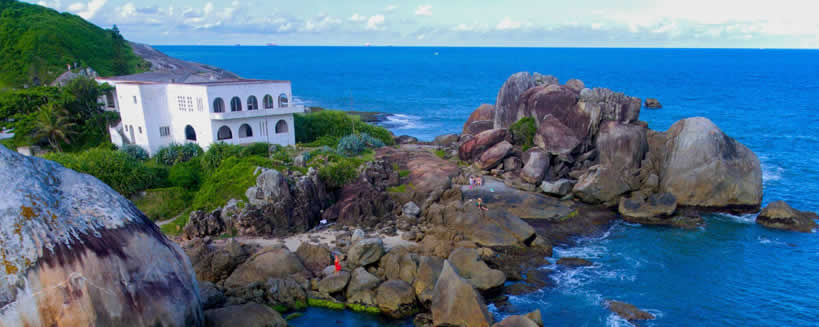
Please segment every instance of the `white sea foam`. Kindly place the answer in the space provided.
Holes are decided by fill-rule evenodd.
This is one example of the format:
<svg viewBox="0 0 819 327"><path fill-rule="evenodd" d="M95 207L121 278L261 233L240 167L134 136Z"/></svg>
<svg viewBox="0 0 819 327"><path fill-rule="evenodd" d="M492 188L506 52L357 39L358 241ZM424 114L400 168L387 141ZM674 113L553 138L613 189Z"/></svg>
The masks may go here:
<svg viewBox="0 0 819 327"><path fill-rule="evenodd" d="M421 129L425 127L422 120L419 116L400 114L393 114L386 117L386 124L396 127L392 127L397 130L408 129Z"/></svg>
<svg viewBox="0 0 819 327"><path fill-rule="evenodd" d="M736 215L725 213L715 213L714 216L720 219L732 221L741 223L746 224L754 224L756 219L756 214L748 214Z"/></svg>
<svg viewBox="0 0 819 327"><path fill-rule="evenodd" d="M762 162L762 176L763 184L766 184L770 182L777 181L781 180L785 169L781 167L768 163Z"/></svg>
<svg viewBox="0 0 819 327"><path fill-rule="evenodd" d="M632 324L625 319L613 313L612 313L607 316L606 321L606 326L611 327L633 327L636 326Z"/></svg>

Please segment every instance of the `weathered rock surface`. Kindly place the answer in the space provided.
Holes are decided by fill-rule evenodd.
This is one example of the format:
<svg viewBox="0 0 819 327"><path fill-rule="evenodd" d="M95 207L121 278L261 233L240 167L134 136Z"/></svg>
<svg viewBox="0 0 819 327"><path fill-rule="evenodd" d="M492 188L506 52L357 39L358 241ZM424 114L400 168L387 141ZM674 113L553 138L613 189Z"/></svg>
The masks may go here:
<svg viewBox="0 0 819 327"><path fill-rule="evenodd" d="M460 145L459 150L459 158L466 161L479 158L488 149L501 142L510 138L511 136L507 129L493 129L482 132Z"/></svg>
<svg viewBox="0 0 819 327"><path fill-rule="evenodd" d="M220 235L226 231L226 227L221 217L221 209L216 209L209 213L204 211L199 210L191 213L188 222L183 229L181 235L184 239L189 239L199 238L216 235Z"/></svg>
<svg viewBox="0 0 819 327"><path fill-rule="evenodd" d="M413 288L414 288L418 299L424 307L429 307L431 303L433 295L433 291L443 266L444 259L436 256L421 256L418 263L418 267L415 280L413 283Z"/></svg>
<svg viewBox="0 0 819 327"><path fill-rule="evenodd" d="M514 315L506 318L500 322L493 325L493 327L539 327L543 325L539 325L534 321L526 316L518 315Z"/></svg>
<svg viewBox="0 0 819 327"><path fill-rule="evenodd" d="M351 275L350 281L347 287L346 294L348 302L367 305L372 305L376 303L374 289L382 282L379 278L368 272L362 266L354 270ZM370 292L364 296L364 292Z"/></svg>
<svg viewBox="0 0 819 327"><path fill-rule="evenodd" d="M677 199L678 205L720 209L727 209L740 212L751 212L759 209L762 197L762 176L760 162L756 155L745 146L725 134L707 118L696 117L682 120L673 124L665 134L667 148L666 159L663 164L660 185L661 191L673 194Z"/></svg>
<svg viewBox="0 0 819 327"><path fill-rule="evenodd" d="M0 203L0 318L0 324L10 326L91 326L95 325L146 326L202 326L204 322L197 282L189 260L178 246L166 238L152 222L126 199L97 179L65 168L53 162L34 157L27 157L0 146L0 182L3 199Z"/></svg>
<svg viewBox="0 0 819 327"><path fill-rule="evenodd" d="M629 321L648 320L652 320L656 318L653 314L643 311L631 304L618 301L610 300L605 303L609 309L621 317Z"/></svg>
<svg viewBox="0 0 819 327"><path fill-rule="evenodd" d="M348 271L340 271L332 274L319 281L318 288L321 293L327 294L331 294L343 291L350 279L351 275Z"/></svg>
<svg viewBox="0 0 819 327"><path fill-rule="evenodd" d="M398 144L410 144L417 143L420 141L415 137L407 135L402 135L395 138L395 143Z"/></svg>
<svg viewBox="0 0 819 327"><path fill-rule="evenodd" d="M560 265L571 267L579 267L592 266L593 264L592 262L585 259L573 257L564 257L557 260L557 264Z"/></svg>
<svg viewBox="0 0 819 327"><path fill-rule="evenodd" d="M404 216L411 217L417 217L419 216L421 212L421 208L420 208L413 202L407 202L402 208L402 213Z"/></svg>
<svg viewBox="0 0 819 327"><path fill-rule="evenodd" d="M378 286L376 293L376 301L380 310L386 315L393 318L399 319L408 317L416 313L418 309L414 290L409 283L401 280L389 280Z"/></svg>
<svg viewBox="0 0 819 327"><path fill-rule="evenodd" d="M506 141L502 141L483 152L476 162L477 167L480 169L487 170L493 168L499 164L512 152L513 148L512 144Z"/></svg>
<svg viewBox="0 0 819 327"><path fill-rule="evenodd" d="M553 182L543 181L540 186L540 190L545 193L551 195L561 197L565 196L571 192L574 186L574 182L570 180L566 179L561 179Z"/></svg>
<svg viewBox="0 0 819 327"><path fill-rule="evenodd" d="M662 217L669 217L675 212L677 207L676 199L671 193L664 193L660 194L652 194L646 199L639 198L637 199L621 198L618 209L621 215L628 218L639 219Z"/></svg>
<svg viewBox="0 0 819 327"><path fill-rule="evenodd" d="M448 260L457 271L459 275L468 281L480 291L486 291L494 289L503 285L506 280L504 273L498 270L490 269L485 262L480 259L478 252L474 249L458 248L451 253Z"/></svg>
<svg viewBox="0 0 819 327"><path fill-rule="evenodd" d="M185 244L184 249L185 253L190 259L196 274L197 279L201 281L209 281L214 283L218 283L228 278L238 266L246 260L251 254L252 249L248 246L230 239L223 247L216 247L202 239L196 239Z"/></svg>
<svg viewBox="0 0 819 327"><path fill-rule="evenodd" d="M353 244L348 251L347 258L352 265L356 266L365 266L379 261L385 253L383 241L379 238L371 238L367 239L364 239Z"/></svg>
<svg viewBox="0 0 819 327"><path fill-rule="evenodd" d="M333 255L327 247L307 242L302 242L296 251L296 254L305 267L313 273L313 275L317 275L326 267L333 263Z"/></svg>
<svg viewBox="0 0 819 327"><path fill-rule="evenodd" d="M484 327L489 327L493 320L486 306L482 296L474 289L472 285L460 276L448 261L444 261L442 270L433 291L431 309L434 325L439 326Z"/></svg>
<svg viewBox="0 0 819 327"><path fill-rule="evenodd" d="M402 146L399 150L392 147L383 147L376 150L376 158L383 160L391 165L398 165L400 169L409 171L409 175L401 181L407 184L406 192L399 194L391 194L391 196L399 199L401 204L412 200L423 210L433 203L438 201L441 197L452 185L452 179L459 174L460 170L455 162L440 158L426 148L410 146ZM374 201L371 197L368 201Z"/></svg>
<svg viewBox="0 0 819 327"><path fill-rule="evenodd" d="M575 134L577 133L565 125L559 120L549 113L541 121L534 138L534 143L540 148L549 153L558 154L567 154L572 152L581 142L580 138Z"/></svg>
<svg viewBox="0 0 819 327"><path fill-rule="evenodd" d="M565 84L566 86L575 91L579 94L585 87L585 85L581 80L575 79L569 79Z"/></svg>
<svg viewBox="0 0 819 327"><path fill-rule="evenodd" d="M616 205L621 195L631 190L632 186L628 182L630 175L623 176L621 171L606 167L602 165L594 165L587 170L578 180L573 189L574 196L587 203L595 204Z"/></svg>
<svg viewBox="0 0 819 327"><path fill-rule="evenodd" d="M483 104L470 114L470 115L464 125L462 133L464 134L475 135L485 130L492 129L494 124L495 107L490 104ZM472 125L477 122L489 122L486 128L482 127L476 128L474 131ZM486 123L481 123L482 125L486 125Z"/></svg>
<svg viewBox="0 0 819 327"><path fill-rule="evenodd" d="M619 92L615 92L608 89L600 88L589 89L587 88L580 92L579 104L584 112L592 113L592 118L599 113L601 120L617 121L628 124L638 120L642 104L640 99L635 97L631 97Z"/></svg>
<svg viewBox="0 0 819 327"><path fill-rule="evenodd" d="M256 282L265 282L270 278L287 278L292 275L296 274L309 275L309 273L298 258L286 248L282 247L274 247L264 249L254 254L243 263L236 268L230 276L225 281L225 287L230 288L241 287Z"/></svg>
<svg viewBox="0 0 819 327"><path fill-rule="evenodd" d="M817 217L816 213L799 211L793 208L784 201L776 201L767 205L761 212L755 222L769 228L788 230L802 232L810 232L817 227L816 221Z"/></svg>
<svg viewBox="0 0 819 327"><path fill-rule="evenodd" d="M434 145L444 146L448 146L457 143L460 137L456 134L443 134L445 135L440 135L436 137L433 141Z"/></svg>
<svg viewBox="0 0 819 327"><path fill-rule="evenodd" d="M226 299L223 293L213 284L209 282L200 282L199 285L200 293L200 297L202 305L202 309L205 310L221 307L225 304Z"/></svg>
<svg viewBox="0 0 819 327"><path fill-rule="evenodd" d="M292 279L285 279L275 278L270 280L266 283L267 291L265 293L270 304L283 306L293 310L299 310L307 306L307 294L305 289L299 283Z"/></svg>
<svg viewBox="0 0 819 327"><path fill-rule="evenodd" d="M647 98L645 101L645 107L647 108L654 109L658 109L662 108L662 104L660 103L658 99L654 98Z"/></svg>
<svg viewBox="0 0 819 327"><path fill-rule="evenodd" d="M398 172L393 170L391 166L380 159L366 164L357 182L345 185L338 193L338 201L324 212L323 217L328 220L334 220L343 225L360 226L373 226L381 219L390 215L396 205L385 191L387 187L396 185L400 182Z"/></svg>
<svg viewBox="0 0 819 327"><path fill-rule="evenodd" d="M527 72L521 72L511 75L500 89L496 101L494 115L494 128L506 128L518 120L523 117L518 114L517 110L519 106L521 95L528 90L537 85L536 79Z"/></svg>
<svg viewBox="0 0 819 327"><path fill-rule="evenodd" d="M519 177L529 183L536 184L543 180L544 177L549 166L550 160L549 156L545 151L537 149L527 151L528 159L525 163Z"/></svg>
<svg viewBox="0 0 819 327"><path fill-rule="evenodd" d="M254 327L286 327L287 323L278 312L267 306L255 303L238 305L204 311L207 322L204 326L211 327L229 327L233 326Z"/></svg>
<svg viewBox="0 0 819 327"><path fill-rule="evenodd" d="M398 279L403 280L409 283L413 283L417 270L417 264L411 253L403 246L399 246L392 249L385 255L380 260L379 266L384 269L384 277L388 280Z"/></svg>

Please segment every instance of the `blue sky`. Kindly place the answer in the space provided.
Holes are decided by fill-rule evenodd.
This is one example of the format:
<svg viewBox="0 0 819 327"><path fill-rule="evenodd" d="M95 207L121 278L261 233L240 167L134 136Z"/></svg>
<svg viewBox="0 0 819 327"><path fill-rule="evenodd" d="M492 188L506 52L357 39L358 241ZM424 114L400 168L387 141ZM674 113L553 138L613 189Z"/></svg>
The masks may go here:
<svg viewBox="0 0 819 327"><path fill-rule="evenodd" d="M178 44L227 44L336 45L485 46L584 47L686 47L819 48L819 19L814 19L819 5L809 0L690 0L682 1L660 0L428 0L423 1L357 0L298 0L294 1L218 0L79 0L39 0L30 2L77 14L104 28L116 23L127 39L155 45Z"/></svg>

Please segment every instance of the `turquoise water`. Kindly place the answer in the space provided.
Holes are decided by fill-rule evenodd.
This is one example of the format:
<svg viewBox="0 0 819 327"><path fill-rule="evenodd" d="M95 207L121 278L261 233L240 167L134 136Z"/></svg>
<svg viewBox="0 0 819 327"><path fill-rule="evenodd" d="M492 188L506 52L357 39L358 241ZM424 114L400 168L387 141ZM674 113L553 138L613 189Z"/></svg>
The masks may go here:
<svg viewBox="0 0 819 327"><path fill-rule="evenodd" d="M521 70L555 75L562 81L577 77L591 87L605 87L639 97L657 97L665 108L658 110L643 109L641 116L655 130L665 130L678 119L694 116L707 116L727 133L752 149L763 162L764 202L783 200L802 210L819 211L819 112L819 51L800 50L567 49L495 48L372 48L298 47L216 47L166 46L157 47L169 55L222 67L249 78L287 79L293 81L293 94L306 104L345 109L381 111L399 114L388 124L396 134L408 134L427 140L442 133L459 132L468 114L482 103L494 103L497 91L509 75ZM643 326L819 326L819 235L770 231L753 224L754 216L719 216L708 217L706 227L691 231L615 224L604 238L581 240L578 247L556 250L556 256L581 256L595 261L595 267L556 271L556 288L512 299L512 307L494 313L499 316L540 308L552 326L607 326L628 325L609 313L602 304L605 299L624 300L655 313L659 318ZM312 310L304 317L293 321L294 326L322 326L340 313ZM344 313L344 320L356 326L383 325L372 317Z"/></svg>

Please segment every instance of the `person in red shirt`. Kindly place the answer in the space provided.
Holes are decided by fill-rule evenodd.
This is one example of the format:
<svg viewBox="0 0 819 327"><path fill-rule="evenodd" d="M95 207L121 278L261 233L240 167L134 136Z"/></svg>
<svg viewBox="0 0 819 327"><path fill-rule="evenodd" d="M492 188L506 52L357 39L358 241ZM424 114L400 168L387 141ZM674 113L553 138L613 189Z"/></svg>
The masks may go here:
<svg viewBox="0 0 819 327"><path fill-rule="evenodd" d="M337 273L341 271L341 265L339 260L338 255L336 255L334 256L334 260L335 272Z"/></svg>

